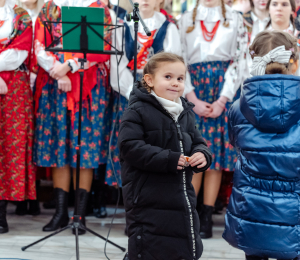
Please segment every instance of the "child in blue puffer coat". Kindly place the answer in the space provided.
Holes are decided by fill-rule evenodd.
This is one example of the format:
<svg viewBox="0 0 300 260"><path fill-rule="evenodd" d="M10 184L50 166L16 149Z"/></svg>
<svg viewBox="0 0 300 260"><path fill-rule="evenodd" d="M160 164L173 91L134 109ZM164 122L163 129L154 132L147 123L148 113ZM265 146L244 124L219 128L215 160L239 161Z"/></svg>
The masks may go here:
<svg viewBox="0 0 300 260"><path fill-rule="evenodd" d="M257 35L249 50L253 60L251 71L252 78L247 79L244 83L240 99L234 103L229 112L229 132L231 143L238 150L238 159L235 169L232 193L225 218L225 230L223 236L231 245L244 251L248 260L264 260L269 258L284 259L296 259L300 253L300 104L300 77L292 75L298 70L298 53L296 39L284 32L276 31L265 31Z"/></svg>

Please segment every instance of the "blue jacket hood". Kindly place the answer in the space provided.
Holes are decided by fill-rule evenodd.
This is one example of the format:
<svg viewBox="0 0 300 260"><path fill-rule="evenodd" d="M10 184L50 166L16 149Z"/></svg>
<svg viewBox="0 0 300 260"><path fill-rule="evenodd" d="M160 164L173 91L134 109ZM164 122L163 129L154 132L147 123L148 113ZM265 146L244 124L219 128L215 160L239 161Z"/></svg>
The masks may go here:
<svg viewBox="0 0 300 260"><path fill-rule="evenodd" d="M263 132L274 133L286 132L295 124L299 121L300 117L300 77L296 76L279 74L268 75L258 76L247 79L244 83L240 100L240 105L241 111L244 116L254 127Z"/></svg>

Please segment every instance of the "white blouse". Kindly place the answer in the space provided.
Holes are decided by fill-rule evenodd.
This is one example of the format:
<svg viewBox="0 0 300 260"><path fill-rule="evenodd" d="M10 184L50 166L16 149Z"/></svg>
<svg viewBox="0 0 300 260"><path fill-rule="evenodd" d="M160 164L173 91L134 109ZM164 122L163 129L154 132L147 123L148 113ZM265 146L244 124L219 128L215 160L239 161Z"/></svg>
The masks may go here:
<svg viewBox="0 0 300 260"><path fill-rule="evenodd" d="M13 9L15 5L15 1L13 0L6 0L5 4L4 6L0 8L0 15L2 22L4 19L4 23L0 28L0 44L5 44L8 40L14 28L13 24L14 14L15 14ZM28 55L28 51L23 50L11 49L10 49L5 51L0 54L0 72L3 71L11 71L17 69L26 59Z"/></svg>
<svg viewBox="0 0 300 260"><path fill-rule="evenodd" d="M253 22L250 43L249 47L253 42L255 38L260 32L264 31L267 25L270 20L270 18L268 17L261 20L251 11L251 17ZM247 71L250 73L250 67L251 69L252 64L252 60L251 56L249 52L249 48L248 48L247 53L247 62L249 70ZM250 77L250 74L247 75Z"/></svg>
<svg viewBox="0 0 300 260"><path fill-rule="evenodd" d="M267 17L262 20L261 20L255 15L253 11L251 11L251 17L253 22L252 29L250 44L252 44L257 34L265 30L267 25L271 18Z"/></svg>
<svg viewBox="0 0 300 260"><path fill-rule="evenodd" d="M127 68L129 61L126 55L125 48L123 45L124 54L120 62L119 67L119 76L120 94L128 99L133 86L133 75L130 69ZM163 43L163 47L165 52L171 52L176 54L181 55L181 45L179 39L180 38L178 30L175 24L171 23L168 26L166 36ZM158 30L163 24L166 20L166 17L162 14L156 11L152 17L144 20L150 31ZM119 93L118 85L117 62L116 58L113 54L111 57L111 74L110 79L112 88ZM116 30L116 44L115 41L115 37L113 34L112 39L113 44L118 50L122 50L122 28ZM130 29L133 40L134 38L134 24L132 21L127 23ZM146 35L141 24L139 22L139 28L138 32L146 36ZM142 70L137 70L137 73L142 73ZM143 41L141 38L139 41Z"/></svg>
<svg viewBox="0 0 300 260"><path fill-rule="evenodd" d="M179 23L181 40L183 53L183 56L187 64L193 64L202 62L217 61L233 61L225 73L225 82L220 95L227 97L231 102L237 90L246 78L248 69L247 66L246 55L248 39L247 30L244 26L242 16L237 12L226 5L226 17L230 27L224 27L223 24L224 19L222 13L221 7L219 6L213 8L209 8L199 5L195 21L195 29L190 33L186 33L188 27L193 25L192 17L193 13L192 12L188 12L183 15ZM209 42L204 39L200 23L201 19L209 32L214 28L216 22L220 20L220 25L212 41ZM186 94L194 90L193 86L192 86L189 74L188 73L186 81Z"/></svg>

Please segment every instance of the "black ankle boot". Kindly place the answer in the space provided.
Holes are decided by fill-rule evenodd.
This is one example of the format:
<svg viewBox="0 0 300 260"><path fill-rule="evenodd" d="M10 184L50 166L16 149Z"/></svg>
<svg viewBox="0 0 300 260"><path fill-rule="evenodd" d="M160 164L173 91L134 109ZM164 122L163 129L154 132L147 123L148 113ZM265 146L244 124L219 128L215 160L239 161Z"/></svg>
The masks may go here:
<svg viewBox="0 0 300 260"><path fill-rule="evenodd" d="M29 200L29 207L28 214L31 215L35 216L40 215L41 211L40 212L39 199L39 194L40 184L40 180L37 180L36 183L36 200Z"/></svg>
<svg viewBox="0 0 300 260"><path fill-rule="evenodd" d="M79 198L77 206L78 211L77 214L81 216L81 222L85 227L85 221L86 207L89 197L89 192L88 192L84 189L79 189ZM82 235L86 233L86 231L82 229L79 228L78 231L78 235ZM73 233L75 236L75 229L73 229Z"/></svg>
<svg viewBox="0 0 300 260"><path fill-rule="evenodd" d="M63 190L59 188L55 188L54 191L56 203L56 211L53 217L49 223L45 226L43 227L43 231L54 231L60 228L62 228L68 225L69 220L68 211L68 193Z"/></svg>
<svg viewBox="0 0 300 260"><path fill-rule="evenodd" d="M23 201L19 201L17 202L17 206L15 212L16 215L23 216L27 214L27 200Z"/></svg>
<svg viewBox="0 0 300 260"><path fill-rule="evenodd" d="M199 212L200 224L200 237L204 239L211 238L212 236L212 215L214 208L213 206L202 205L201 212Z"/></svg>
<svg viewBox="0 0 300 260"><path fill-rule="evenodd" d="M1 200L0 201L0 234L7 233L9 230L6 218L6 213L7 201Z"/></svg>
<svg viewBox="0 0 300 260"><path fill-rule="evenodd" d="M106 218L107 216L106 206L107 198L107 194L108 186L105 182L106 172L106 164L103 164L98 167L97 172L98 179L94 180L93 185L95 197L94 213L97 218Z"/></svg>

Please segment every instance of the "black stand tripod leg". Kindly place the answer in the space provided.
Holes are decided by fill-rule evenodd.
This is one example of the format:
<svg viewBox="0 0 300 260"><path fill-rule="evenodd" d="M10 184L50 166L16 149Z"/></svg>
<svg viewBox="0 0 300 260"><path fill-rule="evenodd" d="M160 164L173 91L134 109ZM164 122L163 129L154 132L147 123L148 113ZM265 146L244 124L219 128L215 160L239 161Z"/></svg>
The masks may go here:
<svg viewBox="0 0 300 260"><path fill-rule="evenodd" d="M106 241L106 238L93 231L86 227L81 227L84 229L94 235ZM107 242L113 245L118 248L124 252L126 251L126 249L116 244L109 240L107 240Z"/></svg>
<svg viewBox="0 0 300 260"><path fill-rule="evenodd" d="M75 234L76 248L76 259L79 260L79 256L80 258L79 253L79 246L78 231L78 227L75 227Z"/></svg>
<svg viewBox="0 0 300 260"><path fill-rule="evenodd" d="M42 242L42 241L47 239L60 233L67 229L72 227L72 224L69 224L69 225L49 235L29 245L21 248L23 252L24 251L28 248L34 245L40 243L38 242Z"/></svg>

